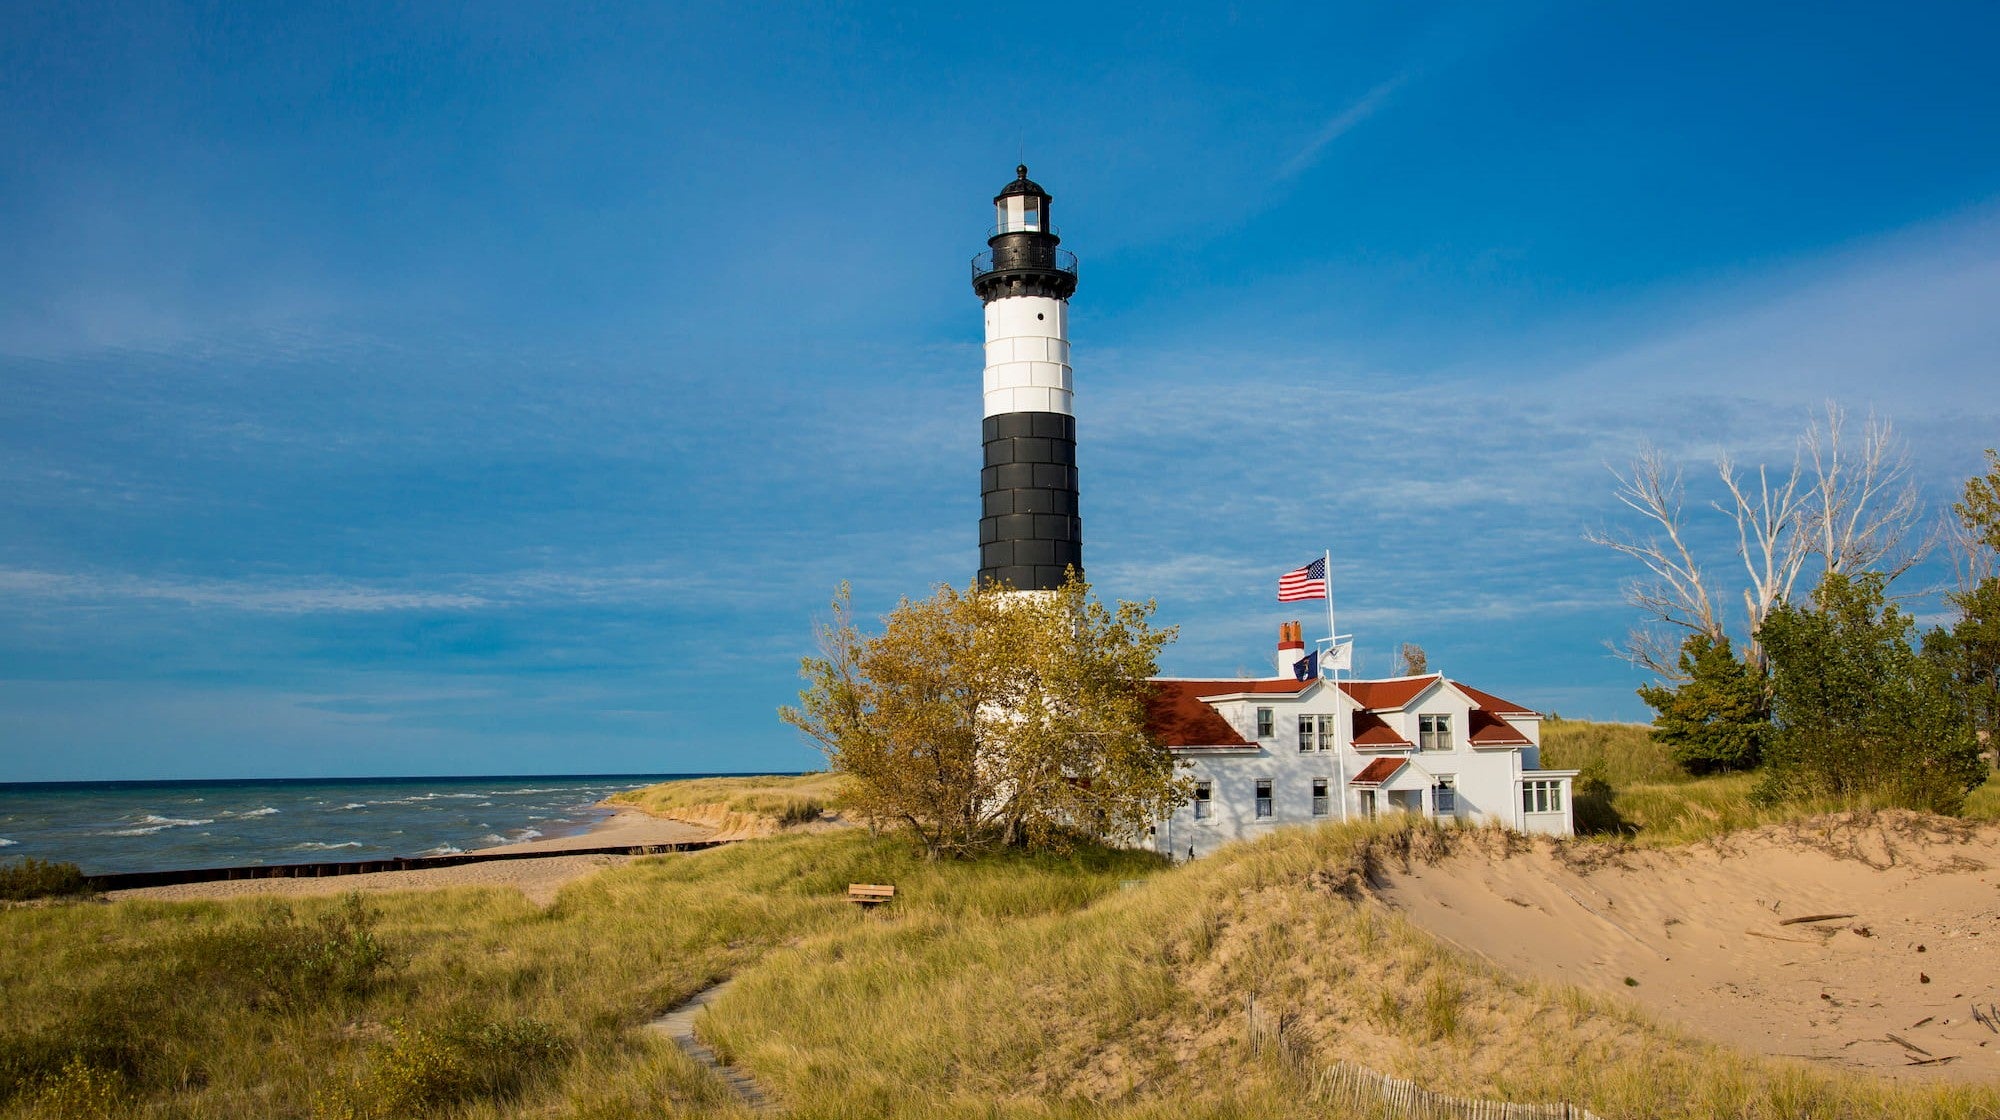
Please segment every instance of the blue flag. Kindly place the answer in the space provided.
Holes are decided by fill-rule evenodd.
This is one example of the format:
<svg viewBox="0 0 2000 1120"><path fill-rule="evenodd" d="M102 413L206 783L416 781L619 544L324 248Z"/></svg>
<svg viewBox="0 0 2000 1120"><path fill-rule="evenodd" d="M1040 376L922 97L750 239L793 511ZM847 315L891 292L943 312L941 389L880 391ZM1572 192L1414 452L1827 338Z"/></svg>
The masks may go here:
<svg viewBox="0 0 2000 1120"><path fill-rule="evenodd" d="M1316 679L1319 675L1318 668L1319 651L1315 650L1297 662L1294 667L1295 678L1302 681Z"/></svg>

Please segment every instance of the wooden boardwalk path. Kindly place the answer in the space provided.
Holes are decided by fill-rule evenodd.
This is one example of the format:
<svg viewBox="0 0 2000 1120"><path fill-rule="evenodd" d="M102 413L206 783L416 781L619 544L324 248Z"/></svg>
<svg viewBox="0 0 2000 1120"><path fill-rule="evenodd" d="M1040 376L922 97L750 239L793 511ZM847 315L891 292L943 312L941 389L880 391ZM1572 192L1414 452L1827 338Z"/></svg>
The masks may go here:
<svg viewBox="0 0 2000 1120"><path fill-rule="evenodd" d="M694 1028L700 1012L730 989L735 981L727 980L702 990L677 1007L647 1025L647 1029L664 1033L693 1060L716 1075L739 1100L754 1111L771 1111L776 1107L764 1091L747 1073L726 1064L696 1036Z"/></svg>

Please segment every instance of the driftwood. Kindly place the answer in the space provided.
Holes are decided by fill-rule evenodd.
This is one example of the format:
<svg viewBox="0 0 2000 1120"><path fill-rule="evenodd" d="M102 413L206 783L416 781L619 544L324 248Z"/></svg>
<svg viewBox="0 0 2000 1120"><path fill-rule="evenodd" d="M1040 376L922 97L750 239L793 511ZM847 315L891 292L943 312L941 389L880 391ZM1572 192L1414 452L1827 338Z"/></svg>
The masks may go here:
<svg viewBox="0 0 2000 1120"><path fill-rule="evenodd" d="M1829 913L1795 917L1781 920L1777 924L1781 926L1786 926L1832 920L1853 918L1858 915L1851 913Z"/></svg>
<svg viewBox="0 0 2000 1120"><path fill-rule="evenodd" d="M1914 1044L1894 1033L1887 1033L1887 1040L1916 1053L1930 1057L1930 1052Z"/></svg>
<svg viewBox="0 0 2000 1120"><path fill-rule="evenodd" d="M1971 1005L1973 1018L1979 1023L1995 1033L2000 1033L2000 1004L1990 1005L1987 1010L1982 1011L1976 1002Z"/></svg>
<svg viewBox="0 0 2000 1120"><path fill-rule="evenodd" d="M1748 935L1770 940L1793 943L1812 945L1817 945L1821 943L1807 939L1777 935L1753 929L1747 929L1743 931Z"/></svg>
<svg viewBox="0 0 2000 1120"><path fill-rule="evenodd" d="M1916 1029L1934 1021L1935 1016L1927 1016L1912 1025L1909 1029Z"/></svg>
<svg viewBox="0 0 2000 1120"><path fill-rule="evenodd" d="M1908 1061L1905 1065L1912 1066L1926 1066L1947 1064L1957 1059L1957 1055L1939 1057Z"/></svg>

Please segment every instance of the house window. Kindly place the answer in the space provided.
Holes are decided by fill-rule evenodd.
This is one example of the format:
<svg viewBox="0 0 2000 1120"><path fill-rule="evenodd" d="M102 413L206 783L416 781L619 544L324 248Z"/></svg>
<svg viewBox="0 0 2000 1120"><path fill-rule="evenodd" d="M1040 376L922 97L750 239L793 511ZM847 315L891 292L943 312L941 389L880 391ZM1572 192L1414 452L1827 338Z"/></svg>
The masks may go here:
<svg viewBox="0 0 2000 1120"><path fill-rule="evenodd" d="M1273 814L1272 780L1257 780L1255 784L1255 817L1260 818L1270 818Z"/></svg>
<svg viewBox="0 0 2000 1120"><path fill-rule="evenodd" d="M1322 715L1318 722L1318 733L1317 748L1322 751L1332 749L1334 733L1334 717L1329 715Z"/></svg>
<svg viewBox="0 0 2000 1120"><path fill-rule="evenodd" d="M1562 783L1558 780L1530 780L1522 782L1523 811L1528 813L1557 812L1563 811L1562 794Z"/></svg>
<svg viewBox="0 0 2000 1120"><path fill-rule="evenodd" d="M1329 812L1328 780L1324 778L1314 778L1311 785L1312 795L1312 814L1317 817L1327 816Z"/></svg>
<svg viewBox="0 0 2000 1120"><path fill-rule="evenodd" d="M1450 714L1424 714L1419 716L1420 746L1421 751L1452 751Z"/></svg>
<svg viewBox="0 0 2000 1120"><path fill-rule="evenodd" d="M1257 739L1268 739L1274 737L1274 718L1273 709L1268 707L1261 707L1256 709L1256 717Z"/></svg>
<svg viewBox="0 0 2000 1120"><path fill-rule="evenodd" d="M1297 725L1298 747L1301 752L1307 752L1313 750L1314 738L1314 717L1310 715L1299 715L1297 719Z"/></svg>
<svg viewBox="0 0 2000 1120"><path fill-rule="evenodd" d="M1194 798L1193 803L1195 820L1207 819L1211 816L1212 804L1212 787L1210 782L1200 781L1195 784Z"/></svg>
<svg viewBox="0 0 2000 1120"><path fill-rule="evenodd" d="M1433 788L1433 805L1435 814L1439 816L1456 816L1456 800L1455 779L1448 776L1441 776Z"/></svg>

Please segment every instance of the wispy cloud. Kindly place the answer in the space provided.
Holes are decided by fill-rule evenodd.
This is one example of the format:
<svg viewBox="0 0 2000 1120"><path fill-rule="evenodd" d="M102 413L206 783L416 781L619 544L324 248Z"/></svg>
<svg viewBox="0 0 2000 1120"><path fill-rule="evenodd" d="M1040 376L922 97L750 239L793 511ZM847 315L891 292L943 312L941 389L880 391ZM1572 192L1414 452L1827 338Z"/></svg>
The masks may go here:
<svg viewBox="0 0 2000 1120"><path fill-rule="evenodd" d="M1281 167L1278 174L1281 179L1293 177L1315 163L1329 145L1380 111L1406 82L1408 74L1401 74L1384 81L1366 92L1363 96L1327 120L1308 142Z"/></svg>

